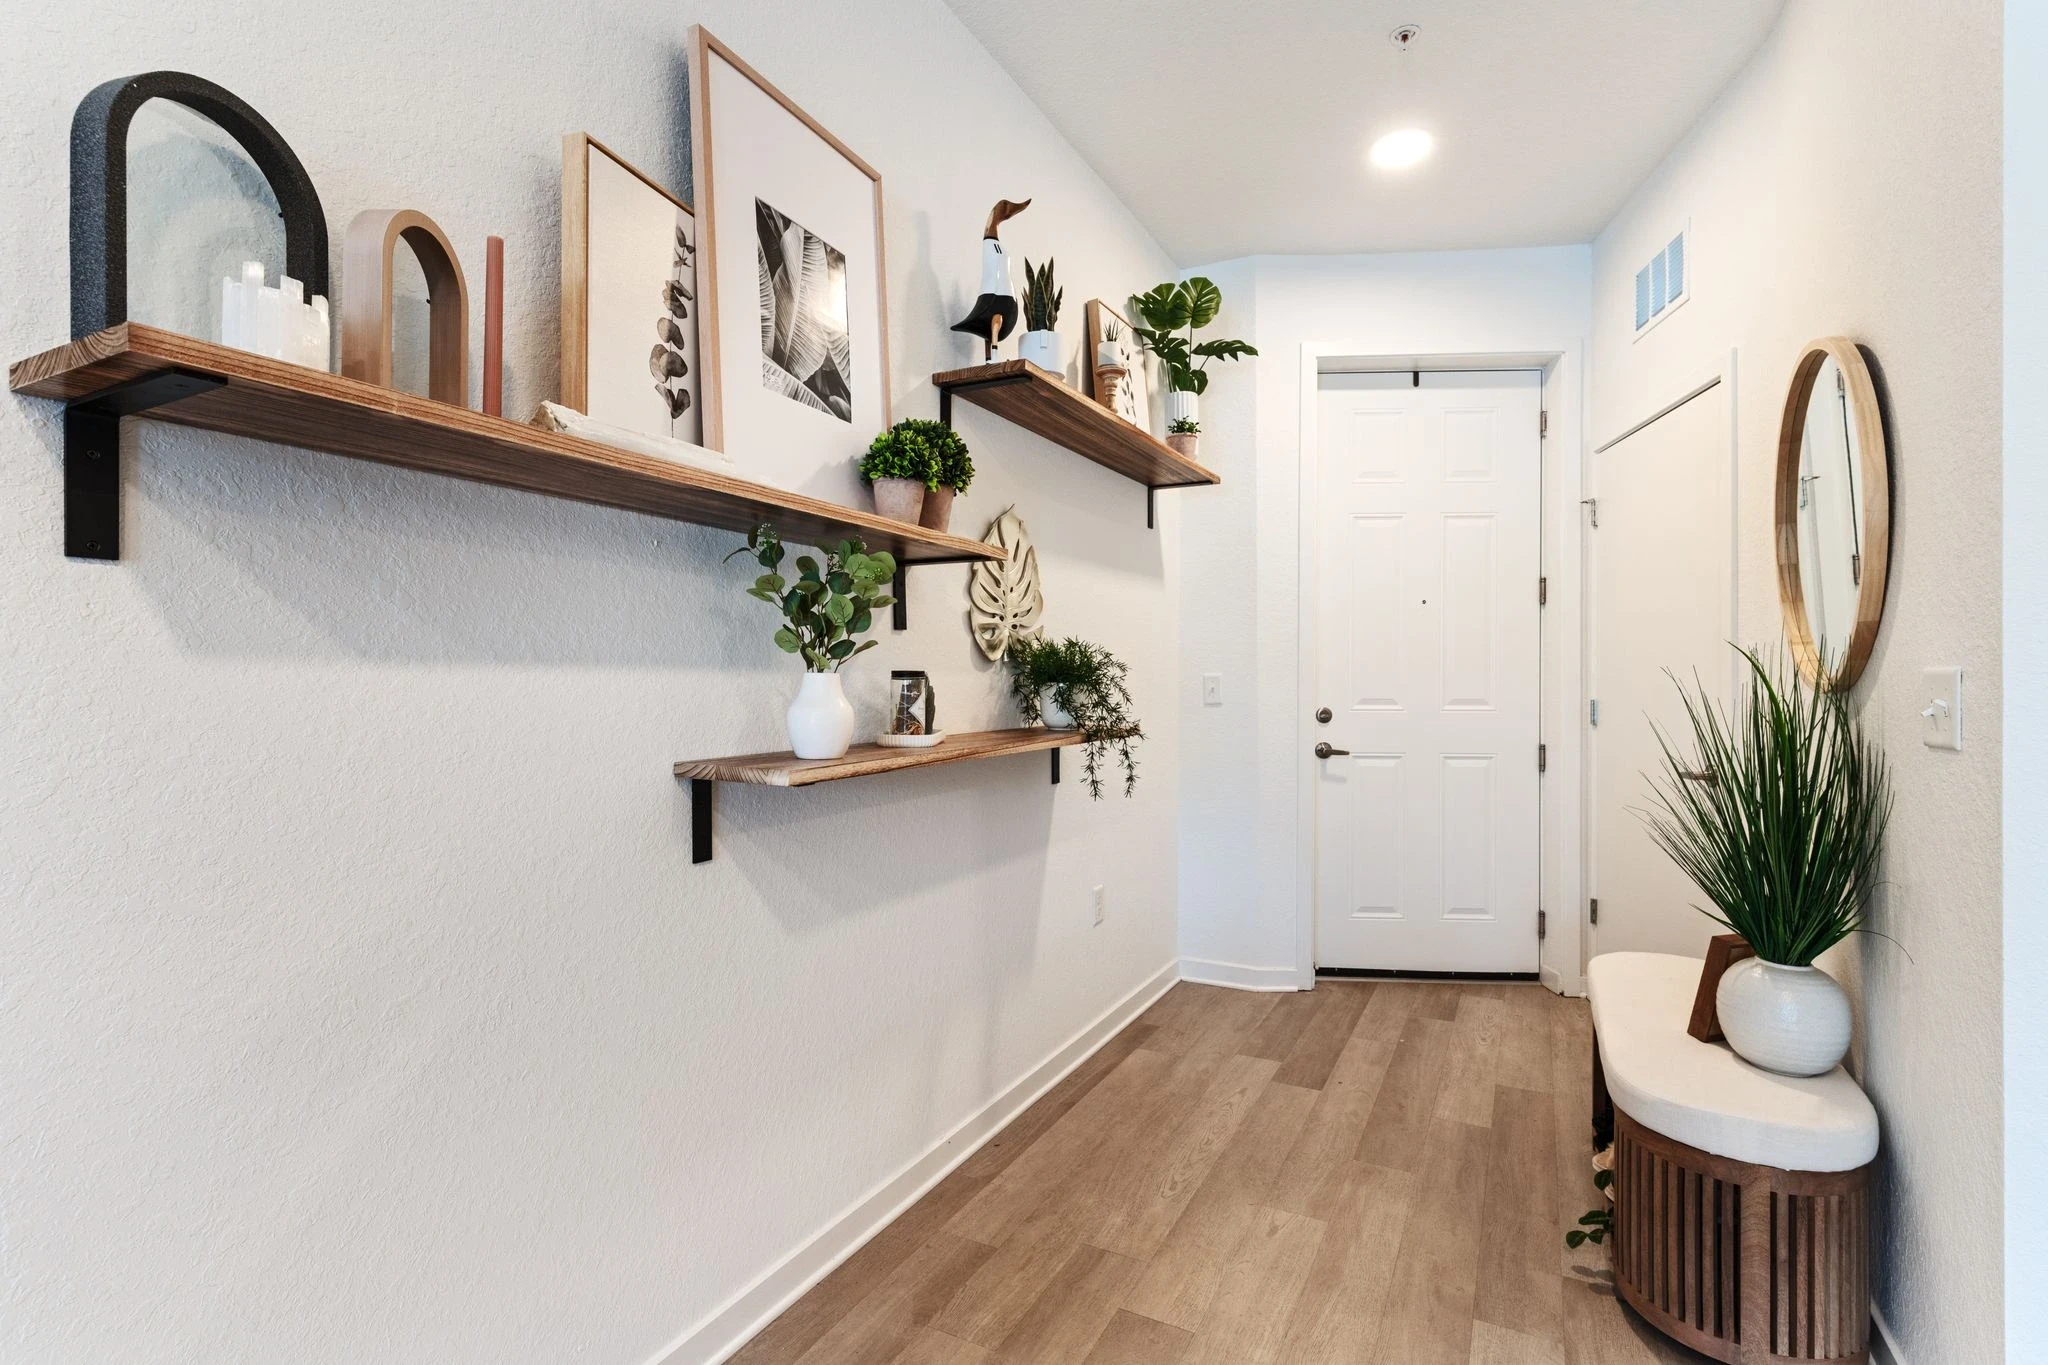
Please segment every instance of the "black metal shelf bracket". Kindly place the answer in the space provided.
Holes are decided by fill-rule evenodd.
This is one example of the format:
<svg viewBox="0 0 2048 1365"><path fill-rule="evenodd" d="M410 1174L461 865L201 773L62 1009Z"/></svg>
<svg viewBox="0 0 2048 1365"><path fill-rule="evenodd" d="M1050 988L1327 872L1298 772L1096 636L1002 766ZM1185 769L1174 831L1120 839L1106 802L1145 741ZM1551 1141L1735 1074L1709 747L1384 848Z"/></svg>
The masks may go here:
<svg viewBox="0 0 2048 1365"><path fill-rule="evenodd" d="M706 779L690 779L692 847L692 864L700 864L713 860L713 835L712 831L714 782Z"/></svg>
<svg viewBox="0 0 2048 1365"><path fill-rule="evenodd" d="M175 369L168 369L119 384L68 404L64 410L65 554L67 558L112 561L120 558L121 493L120 420L222 386L225 380Z"/></svg>
<svg viewBox="0 0 2048 1365"><path fill-rule="evenodd" d="M1060 749L1055 748L1050 750L1050 783L1055 786L1061 783L1061 768Z"/></svg>

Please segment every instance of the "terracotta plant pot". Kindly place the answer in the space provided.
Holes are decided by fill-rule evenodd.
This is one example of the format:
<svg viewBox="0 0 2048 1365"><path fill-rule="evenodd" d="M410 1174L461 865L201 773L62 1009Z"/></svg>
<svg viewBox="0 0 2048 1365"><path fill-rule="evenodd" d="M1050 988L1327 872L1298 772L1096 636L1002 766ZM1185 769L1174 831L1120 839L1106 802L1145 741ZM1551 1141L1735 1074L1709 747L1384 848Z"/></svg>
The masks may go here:
<svg viewBox="0 0 2048 1365"><path fill-rule="evenodd" d="M922 480L902 478L884 478L873 481L873 489L876 511L883 517L914 524L919 523L925 503L926 487Z"/></svg>
<svg viewBox="0 0 2048 1365"><path fill-rule="evenodd" d="M1169 433L1164 439L1171 449L1184 458L1193 460L1197 457L1198 435L1194 433Z"/></svg>
<svg viewBox="0 0 2048 1365"><path fill-rule="evenodd" d="M944 533L949 530L950 516L956 492L953 488L942 486L934 490L929 488L924 495L919 523L924 528Z"/></svg>

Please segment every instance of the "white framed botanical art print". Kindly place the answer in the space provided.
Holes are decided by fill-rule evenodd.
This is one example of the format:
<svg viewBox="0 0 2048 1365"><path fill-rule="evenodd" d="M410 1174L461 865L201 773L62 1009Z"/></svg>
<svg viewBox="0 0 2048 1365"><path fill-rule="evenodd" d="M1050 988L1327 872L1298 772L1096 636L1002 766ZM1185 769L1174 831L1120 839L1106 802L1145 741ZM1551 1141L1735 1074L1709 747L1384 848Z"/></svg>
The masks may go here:
<svg viewBox="0 0 2048 1365"><path fill-rule="evenodd" d="M862 499L853 460L891 420L882 192L880 174L699 25L688 36L694 191L702 240L698 274L703 445L725 452L744 475L849 505Z"/></svg>
<svg viewBox="0 0 2048 1365"><path fill-rule="evenodd" d="M575 133L564 137L562 189L562 404L615 427L695 443L701 443L700 348L696 295L698 249L696 222L688 204L587 134Z"/></svg>

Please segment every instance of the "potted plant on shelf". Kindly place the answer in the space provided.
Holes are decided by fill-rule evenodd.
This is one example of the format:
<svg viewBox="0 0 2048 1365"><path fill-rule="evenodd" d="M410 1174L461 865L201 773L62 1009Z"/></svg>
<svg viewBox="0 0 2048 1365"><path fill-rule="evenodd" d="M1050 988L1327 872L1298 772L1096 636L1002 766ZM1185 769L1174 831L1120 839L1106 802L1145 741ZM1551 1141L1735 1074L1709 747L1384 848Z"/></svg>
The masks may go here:
<svg viewBox="0 0 2048 1365"><path fill-rule="evenodd" d="M1019 638L1012 641L1008 653L1012 692L1027 722L1045 724L1048 729L1081 731L1084 741L1084 777L1094 799L1102 797L1101 760L1113 748L1124 775L1124 792L1128 798L1135 790L1136 764L1132 746L1144 737L1140 726L1131 713L1132 701L1126 685L1127 666L1104 648L1072 637L1059 641Z"/></svg>
<svg viewBox="0 0 2048 1365"><path fill-rule="evenodd" d="M1787 669L1769 670L1752 652L1741 651L1750 668L1745 693L1725 716L1702 686L1680 687L1696 753L1684 757L1660 728L1664 770L1645 818L1650 834L1714 903L1701 912L1745 938L1757 955L1737 963L1722 976L1716 996L1718 1019L1732 1049L1756 1066L1790 1075L1820 1075L1837 1065L1851 1041L1851 1012L1840 987L1814 960L1851 934L1866 930L1866 903L1877 877L1893 797L1886 762L1832 688L1809 688Z"/></svg>
<svg viewBox="0 0 2048 1365"><path fill-rule="evenodd" d="M1191 417L1178 417L1169 422L1166 443L1178 454L1190 460L1196 458L1200 424Z"/></svg>
<svg viewBox="0 0 2048 1365"><path fill-rule="evenodd" d="M1026 281L1021 301L1027 330L1019 342L1019 357L1057 376L1064 376L1064 360L1060 338L1056 328L1063 301L1063 290L1056 288L1054 282L1055 261L1049 259L1042 269L1034 267L1027 257L1025 264Z"/></svg>
<svg viewBox="0 0 2048 1365"><path fill-rule="evenodd" d="M930 443L915 421L904 421L877 435L859 463L859 473L871 484L877 513L885 517L913 524L919 524L927 495L935 480L936 458Z"/></svg>
<svg viewBox="0 0 2048 1365"><path fill-rule="evenodd" d="M887 589L896 572L895 558L886 552L868 553L860 540L843 541L820 558L802 554L794 560L798 577L792 584L779 571L786 552L776 531L765 523L750 533L746 545L726 557L751 552L764 571L747 590L749 595L777 607L786 622L772 637L779 648L802 659L806 670L800 691L787 713L789 735L796 758L827 759L841 757L850 746L855 715L845 696L838 669L877 642L855 640L871 628L874 613L895 603Z"/></svg>
<svg viewBox="0 0 2048 1365"><path fill-rule="evenodd" d="M933 462L919 522L923 527L944 533L949 530L951 513L956 495L964 493L972 482L975 471L966 443L953 429L943 423L921 419L912 419L899 425L915 427L931 449Z"/></svg>
<svg viewBox="0 0 2048 1365"><path fill-rule="evenodd" d="M1194 277L1186 281L1162 283L1134 300L1148 326L1133 329L1144 346L1160 357L1168 373L1167 420L1198 418L1198 395L1207 390L1207 365L1214 360L1233 360L1259 354L1253 346L1240 340L1218 339L1198 343L1193 339L1197 330L1212 323L1222 306L1221 290L1205 277Z"/></svg>

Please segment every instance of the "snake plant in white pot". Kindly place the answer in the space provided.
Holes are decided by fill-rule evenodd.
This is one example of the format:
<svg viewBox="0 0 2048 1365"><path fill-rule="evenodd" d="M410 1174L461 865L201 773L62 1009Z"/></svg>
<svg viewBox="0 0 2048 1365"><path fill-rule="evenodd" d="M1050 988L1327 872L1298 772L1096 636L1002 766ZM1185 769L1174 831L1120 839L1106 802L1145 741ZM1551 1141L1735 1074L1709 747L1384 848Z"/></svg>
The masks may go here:
<svg viewBox="0 0 2048 1365"><path fill-rule="evenodd" d="M1715 907L1701 912L1745 938L1757 956L1734 964L1720 980L1717 1013L1731 1048L1754 1065L1789 1075L1818 1075L1837 1066L1851 1042L1851 1011L1839 986L1814 960L1853 933L1867 931L1867 900L1876 883L1893 796L1886 762L1834 690L1807 687L1790 669L1773 670L1744 650L1749 671L1741 700L1725 714L1699 685L1681 689L1695 752L1688 757L1659 729L1664 771L1653 787L1654 808L1644 816L1652 837L1704 891Z"/></svg>

